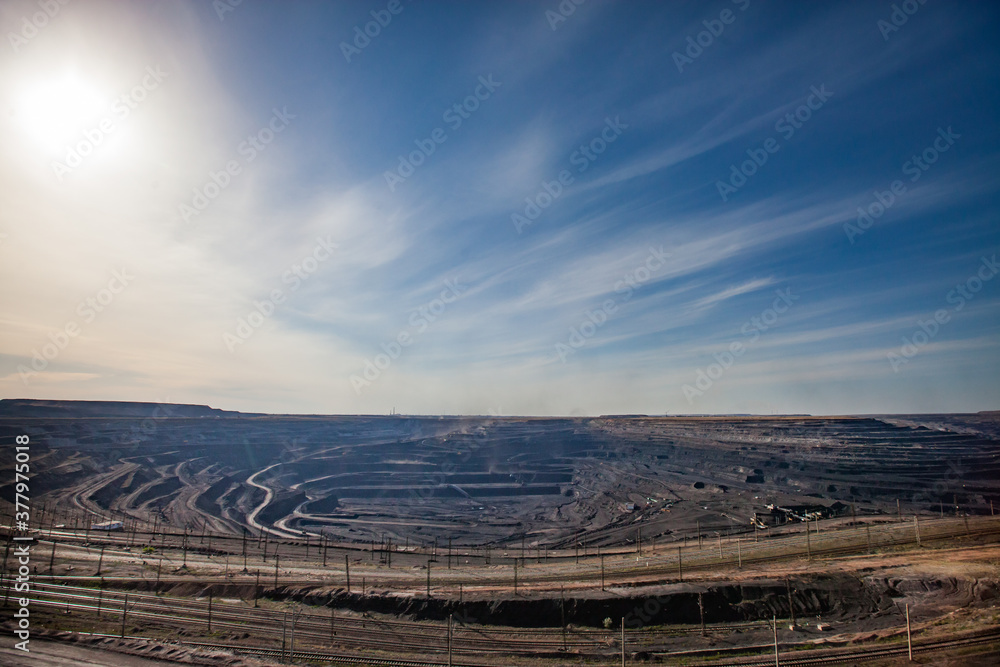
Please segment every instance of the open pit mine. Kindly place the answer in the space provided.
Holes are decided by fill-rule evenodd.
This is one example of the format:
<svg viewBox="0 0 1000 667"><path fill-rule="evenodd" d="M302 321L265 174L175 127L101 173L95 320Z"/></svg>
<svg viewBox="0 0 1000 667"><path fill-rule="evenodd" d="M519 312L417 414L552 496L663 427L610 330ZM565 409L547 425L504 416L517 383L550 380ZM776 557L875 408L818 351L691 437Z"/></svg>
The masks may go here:
<svg viewBox="0 0 1000 667"><path fill-rule="evenodd" d="M13 613L22 597L29 601L35 655L0 646L0 663L29 665L41 654L53 664L155 664L174 661L226 665L291 662L358 665L881 664L997 664L1000 655L1000 413L937 415L527 418L458 416L292 416L226 412L204 406L105 402L2 400L0 406L3 477L0 481L0 531L5 542L3 591L9 637L18 629ZM18 525L15 442L29 441L31 521ZM17 548L30 545L30 588L18 589Z"/></svg>

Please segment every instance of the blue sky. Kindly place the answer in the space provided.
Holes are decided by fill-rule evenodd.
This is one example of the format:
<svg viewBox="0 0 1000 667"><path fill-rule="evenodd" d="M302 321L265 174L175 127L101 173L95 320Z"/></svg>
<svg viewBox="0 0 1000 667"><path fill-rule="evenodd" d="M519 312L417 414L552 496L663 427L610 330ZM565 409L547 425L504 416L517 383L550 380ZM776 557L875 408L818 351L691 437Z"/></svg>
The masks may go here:
<svg viewBox="0 0 1000 667"><path fill-rule="evenodd" d="M984 3L890 3L662 2L245 2L232 7L210 2L4 4L0 173L0 267L4 308L0 333L0 395L14 397L142 400L205 403L228 409L304 413L618 414L973 411L998 408L1000 357L997 196L1000 184L1000 9Z"/></svg>

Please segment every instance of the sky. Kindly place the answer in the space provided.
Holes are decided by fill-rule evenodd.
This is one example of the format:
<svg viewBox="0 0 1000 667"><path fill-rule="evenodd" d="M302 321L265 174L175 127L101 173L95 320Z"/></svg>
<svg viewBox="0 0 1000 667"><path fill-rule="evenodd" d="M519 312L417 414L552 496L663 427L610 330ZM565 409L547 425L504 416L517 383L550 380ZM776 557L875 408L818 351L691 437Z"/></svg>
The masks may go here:
<svg viewBox="0 0 1000 667"><path fill-rule="evenodd" d="M0 5L0 397L175 402L271 413L539 415L781 413L842 414L980 411L1000 408L1000 281L996 259L1000 246L1000 5L976 2L622 2L574 1L130 2L11 0Z"/></svg>

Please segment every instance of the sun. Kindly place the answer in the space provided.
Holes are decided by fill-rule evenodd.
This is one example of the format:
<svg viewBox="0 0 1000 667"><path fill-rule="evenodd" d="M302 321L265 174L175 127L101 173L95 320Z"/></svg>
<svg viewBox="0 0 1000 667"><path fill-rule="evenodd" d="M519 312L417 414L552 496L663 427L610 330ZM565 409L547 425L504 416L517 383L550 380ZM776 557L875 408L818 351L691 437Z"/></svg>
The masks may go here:
<svg viewBox="0 0 1000 667"><path fill-rule="evenodd" d="M90 83L75 73L68 72L56 77L29 81L17 98L16 113L25 137L48 152L57 152L81 137L81 133L88 128L107 106L107 99Z"/></svg>

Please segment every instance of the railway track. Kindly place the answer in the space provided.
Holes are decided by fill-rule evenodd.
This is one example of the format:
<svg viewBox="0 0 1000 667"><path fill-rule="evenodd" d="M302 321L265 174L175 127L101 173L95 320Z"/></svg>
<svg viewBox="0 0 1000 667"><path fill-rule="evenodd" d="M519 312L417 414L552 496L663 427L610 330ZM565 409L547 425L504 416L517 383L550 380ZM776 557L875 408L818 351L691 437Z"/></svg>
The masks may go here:
<svg viewBox="0 0 1000 667"><path fill-rule="evenodd" d="M908 655L908 649L906 645L890 647L881 647L843 651L834 655L779 657L779 664L787 667L808 667L814 665L856 664L862 662ZM986 635L920 642L913 642L913 654L925 654L980 645L1000 642L1000 630L994 629ZM776 664L773 655L766 659L761 658L734 662L715 662L716 667L766 667Z"/></svg>
<svg viewBox="0 0 1000 667"><path fill-rule="evenodd" d="M204 599L197 599L130 593L114 590L104 590L98 593L94 588L37 583L33 585L36 593L69 601L95 602L100 599L104 603L120 603L126 594L133 603L141 602L159 606L164 611L184 610L191 612L193 621L207 622L208 604ZM397 620L379 620L349 616L338 616L335 621L338 629L362 628L377 626L399 632L443 632L442 628L431 623ZM722 624L706 624L706 629L713 632L740 631L771 628L768 622L742 622ZM507 627L501 634L530 637L546 637L560 634L560 628L541 628ZM608 631L582 627L574 627L568 630L569 635L603 641L609 636ZM252 614L243 609L238 620L280 619L281 612L256 607ZM655 631L660 635L676 635L702 632L700 627L670 626ZM300 618L314 621L324 629L330 626L330 615L304 612ZM225 598L220 596L214 601L213 618L223 618L227 612ZM630 641L638 641L654 633L630 628L626 632ZM496 640L485 627L473 630L491 641Z"/></svg>
<svg viewBox="0 0 1000 667"><path fill-rule="evenodd" d="M873 534L870 548L865 534L855 534L853 539L843 531L826 533L822 538L837 537L840 543L809 545L809 538L799 535L756 546L724 546L721 559L708 548L681 556L683 573L705 572L751 565L762 565L806 558L821 559L864 555L874 550L889 548L905 548L949 541L959 538L995 540L1000 534L1000 519L983 519L973 529L960 522L945 520L945 524L932 524L925 527L922 538L904 534L913 530L903 524L892 524L889 530ZM604 567L592 557L578 566L566 561L558 565L527 565L519 569L519 584L525 588L545 584L562 585L567 581L582 582L598 582L603 579L608 587L645 585L678 579L678 561L675 553L639 557L637 564L629 556L606 559ZM513 580L513 569L505 565L502 576L494 569L483 573L474 567L462 566L449 571L442 567L435 568L433 587L436 592L455 591L461 583L466 590L510 588ZM359 573L370 577L372 588L406 590L423 589L425 574L408 568L392 568L363 564ZM164 582L191 582L219 584L246 584L256 580L253 575L218 576L168 575L159 578ZM342 569L331 567L330 575L294 576L282 575L280 583L286 585L330 585L332 577L343 577ZM52 578L64 581L97 581L99 577L82 575L63 575ZM143 556L130 552L107 552L118 556L136 559ZM294 573L297 562L286 565ZM115 577L104 577L108 581L115 581Z"/></svg>
<svg viewBox="0 0 1000 667"><path fill-rule="evenodd" d="M42 584L33 593L32 602L46 607L120 617L126 598L129 600L128 617L149 619L171 626L200 627L253 633L257 637L269 636L277 640L288 626L288 618L280 611L264 609L249 609L216 600L214 606L205 601L100 591L95 593L93 589ZM399 651L412 652L443 653L447 651L447 628L441 624L386 620L345 616L337 617L332 610L330 615L307 612L299 613L294 620L295 635L301 639L320 644L335 643L363 648L369 646L387 646ZM618 633L587 628L569 628L564 635L559 628L512 628L494 629L457 623L454 627L452 649L455 654L480 655L510 654L528 656L566 651L582 654L601 655L617 640ZM647 644L658 639L702 632L700 627L672 627L653 630L628 630L626 641L633 644ZM707 630L717 633L769 628L768 624L760 622L708 625Z"/></svg>
<svg viewBox="0 0 1000 667"><path fill-rule="evenodd" d="M445 656L448 652L447 629L439 624L374 619L306 613L299 614L292 625L280 610L238 609L217 601L211 614L211 629L250 633L258 642L267 637L277 644L291 627L297 642L313 646L334 644L364 652L374 647L393 653L429 656L418 661L324 651L313 648L295 650L295 659L351 664L396 665L441 665L446 663L431 656ZM500 655L528 658L550 658L562 654L599 661L619 651L618 633L591 629L571 629L566 639L560 639L558 630L511 628L494 631L457 624L451 637L452 654L485 660ZM209 628L209 603L203 601L129 594L128 618L145 619L169 626ZM99 610L115 619L120 618L127 594L115 592L93 594L92 589L43 585L50 589L33 597L33 604L96 614ZM789 655L785 644L786 656L779 659L782 665L846 664L904 655L906 645L884 646L854 650L834 649L823 655ZM1000 627L974 636L914 643L914 652L923 653L1000 642ZM671 635L701 633L700 627L628 630L625 639L628 652ZM281 649L274 646L212 643L182 640L177 643L273 657L281 655ZM706 626L712 634L770 628L767 622ZM715 664L731 667L754 667L775 664L771 656ZM755 650L766 656L772 647L765 644L724 649L721 654ZM691 652L664 652L646 648L661 658L692 658ZM796 645L808 649L812 644L804 642Z"/></svg>
<svg viewBox="0 0 1000 667"><path fill-rule="evenodd" d="M66 541L83 539L106 544L160 544L165 548L180 548L185 541L193 552L204 547L205 539L218 546L228 544L227 553L242 552L244 543L251 554L261 555L262 551L258 543L264 536L247 533L246 541L240 533L196 532L171 531L163 525L160 530L152 531L144 529L127 530L121 533L101 533L80 528L41 529L40 536L56 536ZM269 536L269 542L282 547L282 557L290 561L312 561L302 555L326 550L333 554L352 554L368 559L373 551L370 543L321 542L317 540L303 540L301 535L290 534L277 537ZM525 564L540 558L529 553L518 556L516 546L501 547L492 546L488 557L481 546L455 546L451 553L454 559L466 559L478 563L491 559L498 564L511 564L515 559ZM868 526L872 531L873 539L902 529L911 530L909 520L904 524L893 519L847 527L826 528L818 533L811 528L809 532L821 537L831 534L844 534ZM428 559L443 561L447 556L444 546L433 550L428 547L411 547L407 550L395 549L394 556L401 559L412 558L416 562L424 562ZM564 563L577 560L580 554L574 549L555 550L547 549L544 558L546 563ZM759 544L797 542L805 543L804 531L791 531L760 539ZM603 555L609 558L635 555L634 545L606 548L600 553L583 551L583 558ZM939 518L924 517L920 523L926 530L942 524L961 524L957 517ZM732 549L732 539L739 538L743 545L758 544L758 539L751 540L752 533L733 533L726 536L726 550ZM663 551L678 546L693 551L689 539L681 543L661 542L657 551ZM972 522L990 522L991 516L967 517ZM374 550L380 557L385 557L384 545L377 545ZM705 538L709 549L714 542L711 538ZM9 530L10 526L0 526L0 530Z"/></svg>
<svg viewBox="0 0 1000 667"><path fill-rule="evenodd" d="M303 660L315 662L327 662L346 665L368 665L382 667L437 667L447 665L454 667L490 667L485 663L467 663L452 661L443 661L413 660L365 656L322 651L284 650L277 648L270 648L203 642L180 641L171 643L178 645L212 649L257 656L293 660ZM95 633L77 633L86 636L114 639L122 639L119 635ZM147 638L127 636L126 640L151 641Z"/></svg>
<svg viewBox="0 0 1000 667"><path fill-rule="evenodd" d="M301 641L321 645L333 643L360 648L376 646L401 652L418 653L445 653L447 649L447 629L441 625L394 622L385 622L378 620L301 614L292 620L281 613L260 609L251 611L233 610L217 602L210 615L204 604L198 609L171 601L138 599L130 595L127 617L131 619L148 619L164 625L188 628L193 626L218 631L247 632L258 638L268 637L278 641L289 628L294 628L294 635ZM565 650L599 653L607 649L610 633L569 631L565 640L561 639L558 630L532 633L479 629L457 624L452 641L453 651L457 654L497 655L504 654L529 656ZM97 595L62 594L50 592L32 597L32 603L51 608L96 614L100 612L113 619L121 617L124 597L104 597L99 601Z"/></svg>
<svg viewBox="0 0 1000 667"><path fill-rule="evenodd" d="M298 650L220 643L189 641L172 642L179 645L211 649L264 657L348 665L369 665L383 667L440 667L444 665L455 667L484 667L486 663L464 662L452 660L416 660L348 654L328 651ZM909 649L905 645L899 646L849 650L834 649L838 653L830 655L792 656L778 656L777 664L786 667L810 667L816 665L854 664L907 655ZM965 648L1000 642L1000 629L993 629L984 634L947 639L918 642L913 644L913 653L923 655L936 653L941 651ZM776 664L775 656L767 654L771 647L765 645L754 647L734 647L719 652L744 652L750 649L760 650L763 657L720 662L715 658L710 659L710 663L718 667L769 667ZM657 653L656 657L661 659L684 658L690 665L692 658L689 652L675 653ZM588 664L618 665L619 657L603 656L603 661ZM115 639L123 638L118 635L91 633L76 633L82 635ZM128 640L151 641L147 638L126 636Z"/></svg>

